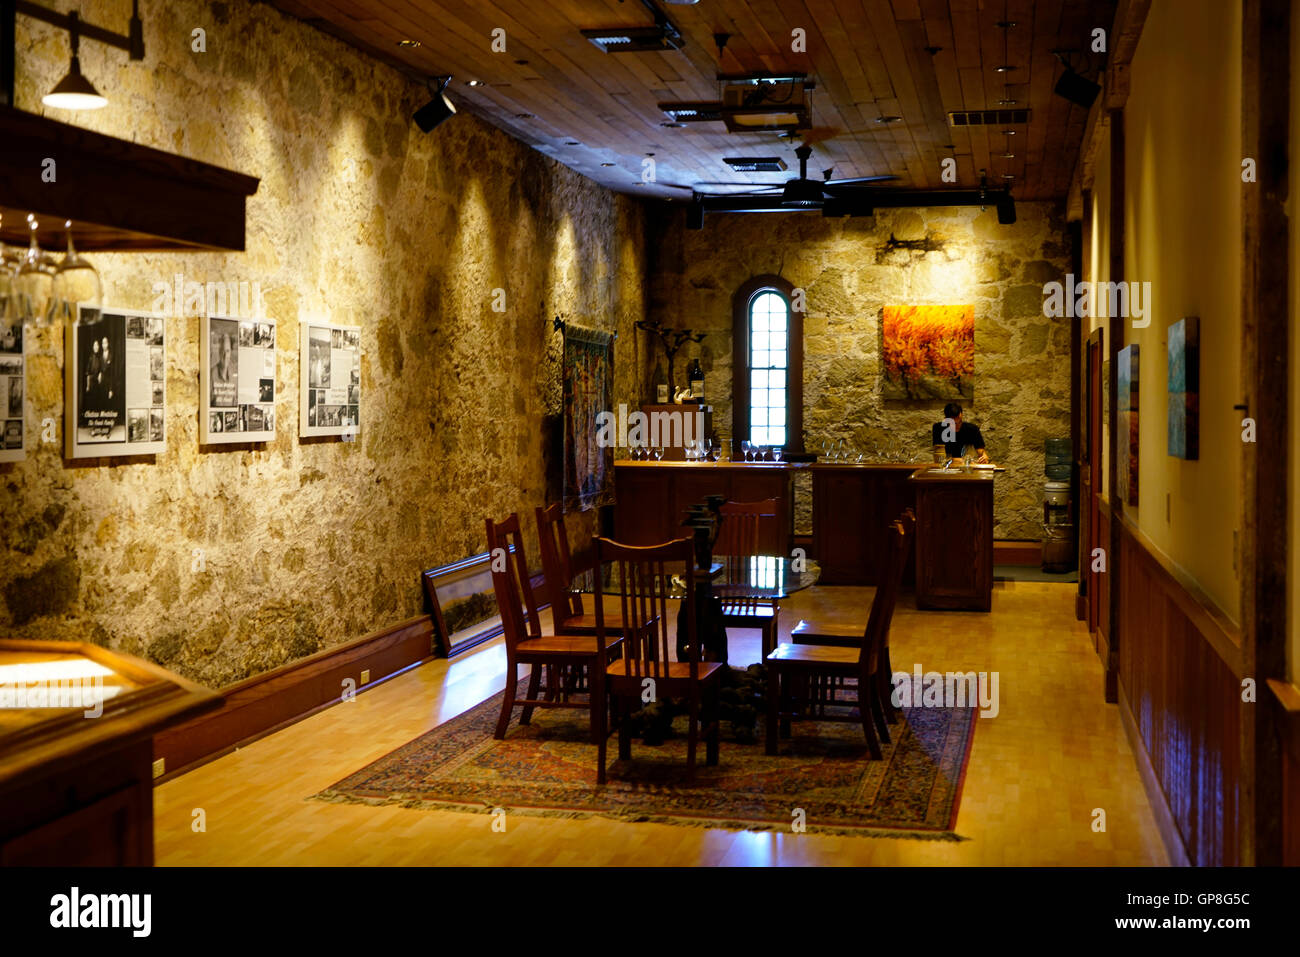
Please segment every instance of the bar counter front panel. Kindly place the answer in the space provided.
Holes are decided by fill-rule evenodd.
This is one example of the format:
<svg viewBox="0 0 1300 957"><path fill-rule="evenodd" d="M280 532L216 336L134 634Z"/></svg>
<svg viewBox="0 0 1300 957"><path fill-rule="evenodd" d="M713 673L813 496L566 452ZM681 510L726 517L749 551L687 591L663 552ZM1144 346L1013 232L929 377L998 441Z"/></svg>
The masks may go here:
<svg viewBox="0 0 1300 957"><path fill-rule="evenodd" d="M688 507L702 503L708 495L722 495L729 501L747 502L777 499L777 521L760 525L759 549L762 554L786 556L791 553L793 532L792 477L797 466L786 463L619 461L614 464L617 499L615 507L615 538L632 545L651 545L690 535L690 530L681 526Z"/></svg>

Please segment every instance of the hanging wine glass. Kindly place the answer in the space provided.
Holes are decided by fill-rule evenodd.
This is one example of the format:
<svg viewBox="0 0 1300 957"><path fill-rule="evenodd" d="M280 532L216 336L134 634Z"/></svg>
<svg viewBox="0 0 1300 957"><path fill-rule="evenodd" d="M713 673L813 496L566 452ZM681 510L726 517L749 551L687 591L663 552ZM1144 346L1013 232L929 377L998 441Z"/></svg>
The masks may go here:
<svg viewBox="0 0 1300 957"><path fill-rule="evenodd" d="M18 304L18 311L22 321L43 324L48 317L53 285L53 268L48 256L37 245L38 222L29 215L30 237L29 248L22 260L14 280L14 290Z"/></svg>
<svg viewBox="0 0 1300 957"><path fill-rule="evenodd" d="M102 287L99 275L92 264L78 254L74 247L70 219L64 223L67 234L67 254L55 269L51 293L49 318L52 323L68 323L77 319L79 303L98 309L102 306Z"/></svg>

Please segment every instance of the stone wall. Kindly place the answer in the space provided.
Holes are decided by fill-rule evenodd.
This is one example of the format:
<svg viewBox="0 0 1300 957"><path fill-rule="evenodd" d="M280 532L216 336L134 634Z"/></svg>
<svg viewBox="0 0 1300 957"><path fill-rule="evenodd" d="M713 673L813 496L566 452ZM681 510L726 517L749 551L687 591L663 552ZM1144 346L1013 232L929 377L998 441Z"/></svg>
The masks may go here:
<svg viewBox="0 0 1300 957"><path fill-rule="evenodd" d="M264 4L144 0L146 60L138 64L96 42L81 45L82 70L111 101L103 111L74 115L79 125L261 177L260 189L249 201L246 253L91 254L113 307L148 309L154 284L182 272L189 281L257 281L280 328L275 440L262 445L198 447L199 318L168 318L166 452L152 458L67 462L62 453L62 329L31 337L27 461L0 467L0 626L7 636L88 640L144 656L200 682L218 687L421 612L420 570L485 550L484 516L520 511L535 559L532 507L556 499L560 339L551 317L618 331L615 401L640 401L649 342L632 324L645 315L645 207L588 181L463 111L426 136L410 120L429 93L390 69ZM362 424L358 442L298 438L298 320L306 311L362 326ZM41 113L40 97L67 71L67 36L19 17L18 107ZM94 22L124 25L131 10L128 0L95 3ZM58 425L55 443L34 444L46 416ZM570 520L574 540L593 531L591 514ZM190 49L195 27L206 30L206 53ZM506 290L506 312L491 310L496 288Z"/></svg>
<svg viewBox="0 0 1300 957"><path fill-rule="evenodd" d="M1007 466L995 496L995 537L1010 539L1041 539L1044 438L1070 435L1070 321L1043 316L1043 284L1063 279L1070 266L1070 248L1062 210L1051 204L1019 203L1016 225L999 226L994 209L881 209L873 218L826 219L814 214L723 214L706 216L703 231L687 230L682 209L654 216L651 315L669 324L708 330L708 336L687 358L699 355L706 374L706 395L715 408L715 426L725 442L731 439L732 295L749 277L777 273L806 292L804 399L805 448L819 452L825 440L841 440L870 458L897 448L928 456L931 424L942 418L942 403L885 399L881 393L880 320L885 305L974 304L976 321L974 401L964 402L965 418L981 426L992 459ZM811 531L808 488L802 487L797 505L797 531Z"/></svg>

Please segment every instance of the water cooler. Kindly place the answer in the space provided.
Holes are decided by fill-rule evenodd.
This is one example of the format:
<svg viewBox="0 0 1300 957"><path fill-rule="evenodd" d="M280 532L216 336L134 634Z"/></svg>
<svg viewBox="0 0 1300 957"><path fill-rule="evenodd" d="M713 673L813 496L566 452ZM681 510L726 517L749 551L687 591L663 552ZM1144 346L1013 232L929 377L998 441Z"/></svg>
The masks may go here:
<svg viewBox="0 0 1300 957"><path fill-rule="evenodd" d="M1042 570L1049 572L1066 572L1075 568L1074 523L1070 481L1073 469L1071 440L1067 438L1052 438L1045 441L1045 473L1047 477L1044 488Z"/></svg>

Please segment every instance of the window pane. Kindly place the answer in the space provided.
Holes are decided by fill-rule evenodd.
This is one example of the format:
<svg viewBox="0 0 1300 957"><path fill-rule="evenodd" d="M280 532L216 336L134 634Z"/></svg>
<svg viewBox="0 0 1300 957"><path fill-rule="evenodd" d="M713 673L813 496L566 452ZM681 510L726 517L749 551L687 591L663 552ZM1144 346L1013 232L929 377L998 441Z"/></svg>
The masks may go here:
<svg viewBox="0 0 1300 957"><path fill-rule="evenodd" d="M787 405L787 396L785 390L772 389L768 393L768 397L765 405L770 408L776 408L785 409Z"/></svg>
<svg viewBox="0 0 1300 957"><path fill-rule="evenodd" d="M767 399L768 393L767 389L751 388L751 409L757 407L767 407L768 404Z"/></svg>
<svg viewBox="0 0 1300 957"><path fill-rule="evenodd" d="M760 370L756 369L751 371L751 388L767 388L769 380L769 372L765 370Z"/></svg>
<svg viewBox="0 0 1300 957"><path fill-rule="evenodd" d="M784 407L773 407L768 412L768 423L773 426L785 426L786 410Z"/></svg>
<svg viewBox="0 0 1300 957"><path fill-rule="evenodd" d="M770 318L769 328L782 331L787 329L787 315L783 302L780 309L773 312Z"/></svg>
<svg viewBox="0 0 1300 957"><path fill-rule="evenodd" d="M770 334L764 331L756 330L752 333L751 344L751 351L765 350L769 349L770 338Z"/></svg>
<svg viewBox="0 0 1300 957"><path fill-rule="evenodd" d="M769 410L761 406L755 406L751 411L751 423L755 426L767 426L769 419Z"/></svg>
<svg viewBox="0 0 1300 957"><path fill-rule="evenodd" d="M755 311L751 316L751 326L754 331L767 331L770 327L770 321L766 313Z"/></svg>
<svg viewBox="0 0 1300 957"><path fill-rule="evenodd" d="M773 367L784 368L787 366L787 352L783 350L779 351L772 351L768 353L769 357L769 365Z"/></svg>
<svg viewBox="0 0 1300 957"><path fill-rule="evenodd" d="M752 351L751 367L758 368L764 368L769 366L770 353L765 350L756 350Z"/></svg>
<svg viewBox="0 0 1300 957"><path fill-rule="evenodd" d="M772 427L767 430L767 439L765 444L777 446L783 446L786 441L786 431L784 427Z"/></svg>
<svg viewBox="0 0 1300 957"><path fill-rule="evenodd" d="M784 389L786 382L786 372L783 370L773 370L766 373L767 378L766 383L769 388L777 388ZM784 404L784 396L778 404Z"/></svg>

